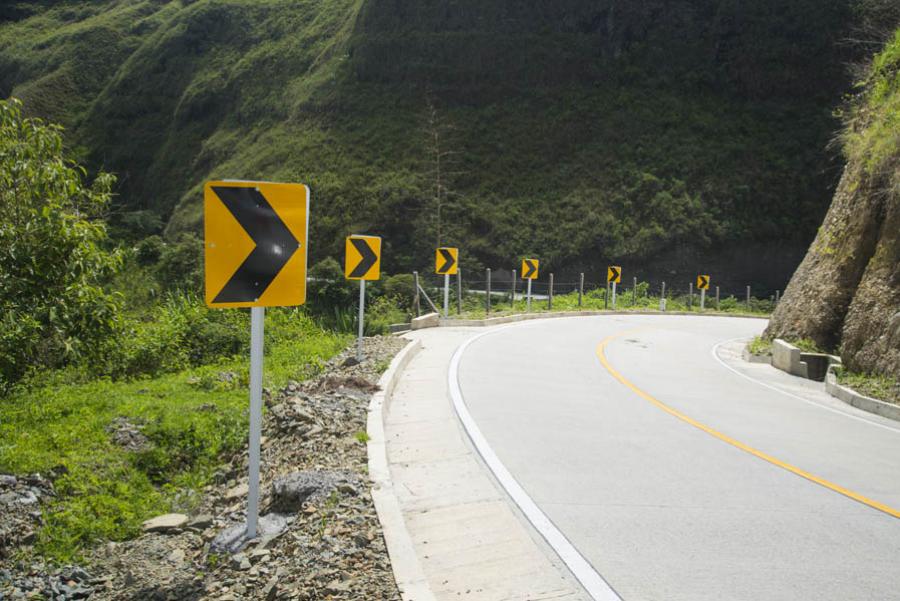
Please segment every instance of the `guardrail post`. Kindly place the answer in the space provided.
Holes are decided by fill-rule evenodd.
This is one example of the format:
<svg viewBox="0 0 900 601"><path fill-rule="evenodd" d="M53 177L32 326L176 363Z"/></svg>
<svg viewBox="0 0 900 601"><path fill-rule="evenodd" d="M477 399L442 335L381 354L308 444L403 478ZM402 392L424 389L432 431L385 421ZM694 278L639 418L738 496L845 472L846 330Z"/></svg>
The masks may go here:
<svg viewBox="0 0 900 601"><path fill-rule="evenodd" d="M548 310L552 310L553 295L554 279L554 274L550 272L549 277L549 285L548 306Z"/></svg>
<svg viewBox="0 0 900 601"><path fill-rule="evenodd" d="M513 269L512 273L511 288L511 308L514 308L515 298L516 293L517 271Z"/></svg>
<svg viewBox="0 0 900 601"><path fill-rule="evenodd" d="M775 304L777 305L780 301L780 290L776 290L775 297Z"/></svg>
<svg viewBox="0 0 900 601"><path fill-rule="evenodd" d="M660 308L661 312L666 310L666 285L665 281L662 281L661 285Z"/></svg>
<svg viewBox="0 0 900 601"><path fill-rule="evenodd" d="M692 310L693 302L693 282L689 283L689 297L688 310Z"/></svg>
<svg viewBox="0 0 900 601"><path fill-rule="evenodd" d="M608 280L607 282L606 287L606 292L604 300L604 309L608 309L609 305L610 288L610 284Z"/></svg>
<svg viewBox="0 0 900 601"><path fill-rule="evenodd" d="M420 295L419 275L417 271L413 272L415 288L414 301L414 307L417 317L421 316Z"/></svg>
<svg viewBox="0 0 900 601"><path fill-rule="evenodd" d="M633 308L636 304L636 296L637 278L633 276L632 300L632 306Z"/></svg>
<svg viewBox="0 0 900 601"><path fill-rule="evenodd" d="M746 304L748 312L751 310L751 287L748 285L746 288Z"/></svg>
<svg viewBox="0 0 900 601"><path fill-rule="evenodd" d="M487 267L486 272L486 314L489 314L491 309L491 269Z"/></svg>
<svg viewBox="0 0 900 601"><path fill-rule="evenodd" d="M462 310L462 284L463 286L462 277L462 271L460 267L457 272L457 315L461 314Z"/></svg>
<svg viewBox="0 0 900 601"><path fill-rule="evenodd" d="M579 308L582 308L583 299L584 277L584 273L582 272L579 277L578 301Z"/></svg>
<svg viewBox="0 0 900 601"><path fill-rule="evenodd" d="M716 311L720 311L720 287L716 285Z"/></svg>

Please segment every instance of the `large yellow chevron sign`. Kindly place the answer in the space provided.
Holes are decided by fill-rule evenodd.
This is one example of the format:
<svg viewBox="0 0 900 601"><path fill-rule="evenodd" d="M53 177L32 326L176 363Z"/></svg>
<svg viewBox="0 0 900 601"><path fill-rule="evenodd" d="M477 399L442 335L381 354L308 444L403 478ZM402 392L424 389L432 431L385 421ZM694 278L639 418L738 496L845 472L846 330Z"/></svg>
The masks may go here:
<svg viewBox="0 0 900 601"><path fill-rule="evenodd" d="M262 182L230 181L214 181L206 184L204 190L205 302L212 307L239 307L290 306L304 304L306 296L307 245L310 194L306 185Z"/></svg>
<svg viewBox="0 0 900 601"><path fill-rule="evenodd" d="M435 250L436 254L435 273L442 275L456 275L458 272L458 248L452 247L442 247Z"/></svg>

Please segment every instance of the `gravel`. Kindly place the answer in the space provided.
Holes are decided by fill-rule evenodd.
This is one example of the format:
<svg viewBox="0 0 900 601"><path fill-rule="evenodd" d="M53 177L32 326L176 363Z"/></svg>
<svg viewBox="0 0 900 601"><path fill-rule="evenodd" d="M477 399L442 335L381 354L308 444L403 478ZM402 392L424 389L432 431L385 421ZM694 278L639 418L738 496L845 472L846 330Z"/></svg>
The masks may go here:
<svg viewBox="0 0 900 601"><path fill-rule="evenodd" d="M40 506L53 497L52 481L39 477L0 476L0 599L24 599L42 595L46 599L139 600L209 600L276 599L319 600L400 599L371 497L364 434L369 400L383 367L406 343L395 336L366 338L363 363L354 362L355 346L328 361L321 377L302 383L289 383L284 389L266 394L261 461L261 536L247 544L239 540L230 550L212 543L244 530L246 495L234 495L247 485L247 450L228 460L216 474L216 484L205 487L200 504L175 528L146 533L131 541L105 543L89 551L83 566L48 566L39 560L14 562L10 557L34 557L28 550L40 521ZM120 419L109 430L120 444L140 446L143 441L134 435L134 425Z"/></svg>

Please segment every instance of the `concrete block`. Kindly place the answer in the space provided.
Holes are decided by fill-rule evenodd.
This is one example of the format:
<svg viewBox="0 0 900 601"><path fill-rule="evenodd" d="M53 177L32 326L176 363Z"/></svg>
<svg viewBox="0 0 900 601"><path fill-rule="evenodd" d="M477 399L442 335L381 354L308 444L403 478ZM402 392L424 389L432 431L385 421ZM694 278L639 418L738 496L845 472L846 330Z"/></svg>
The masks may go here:
<svg viewBox="0 0 900 601"><path fill-rule="evenodd" d="M411 329L415 331L426 328L437 327L440 325L440 319L439 314L433 312L413 319L411 322Z"/></svg>
<svg viewBox="0 0 900 601"><path fill-rule="evenodd" d="M801 350L781 339L774 339L772 347L772 365L778 369L799 377L807 378L807 364L801 360Z"/></svg>

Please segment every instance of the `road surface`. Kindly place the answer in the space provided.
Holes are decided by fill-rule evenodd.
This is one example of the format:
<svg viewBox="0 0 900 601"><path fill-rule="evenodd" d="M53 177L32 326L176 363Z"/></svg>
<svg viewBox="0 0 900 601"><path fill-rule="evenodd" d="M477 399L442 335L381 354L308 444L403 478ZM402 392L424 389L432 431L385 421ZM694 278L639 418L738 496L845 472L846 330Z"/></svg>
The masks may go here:
<svg viewBox="0 0 900 601"><path fill-rule="evenodd" d="M748 365L736 358L740 342L760 333L766 322L752 319L663 316L601 316L534 321L492 330L470 342L459 356L457 377L464 404L493 453L544 514L623 600L800 600L900 600L900 424L864 414L822 394L820 384L798 380L764 365Z"/></svg>

